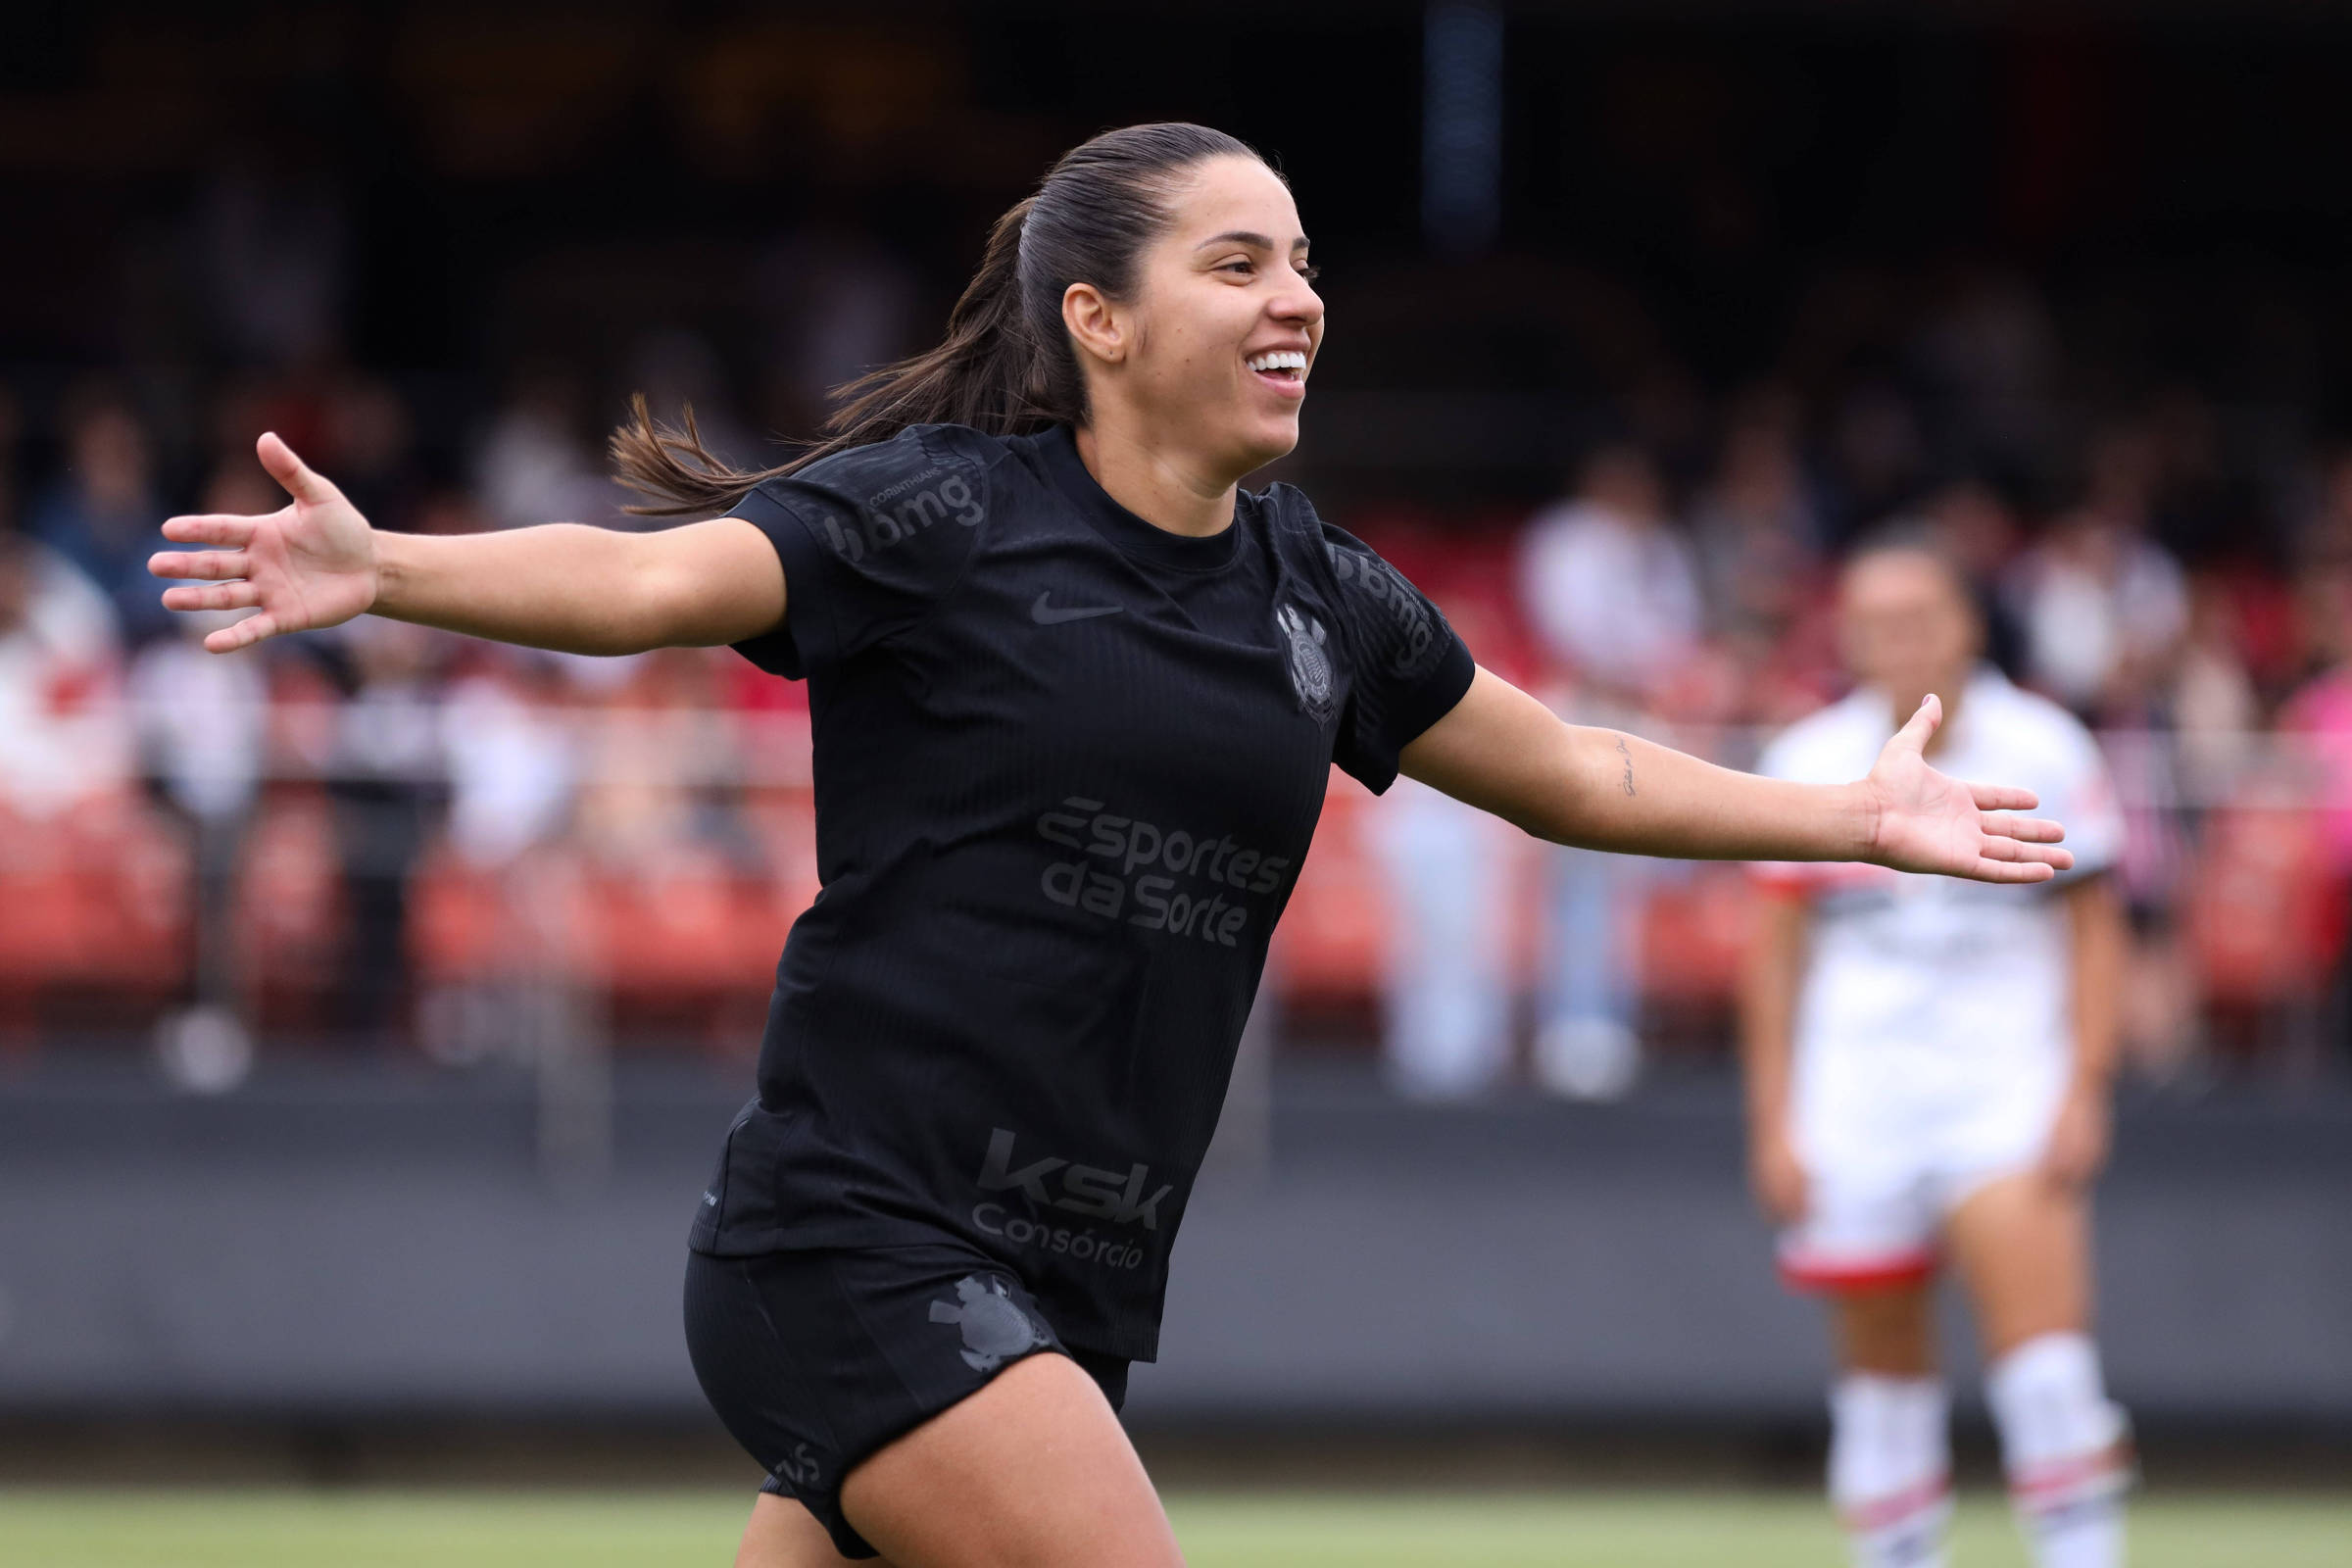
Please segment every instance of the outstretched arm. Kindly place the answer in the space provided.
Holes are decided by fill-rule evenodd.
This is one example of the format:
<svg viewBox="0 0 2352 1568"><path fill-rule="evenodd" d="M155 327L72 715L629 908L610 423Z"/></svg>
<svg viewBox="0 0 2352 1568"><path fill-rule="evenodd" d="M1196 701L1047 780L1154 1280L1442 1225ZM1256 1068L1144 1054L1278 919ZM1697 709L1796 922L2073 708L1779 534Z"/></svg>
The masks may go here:
<svg viewBox="0 0 2352 1568"><path fill-rule="evenodd" d="M2045 1145L2041 1165L2044 1173L2065 1186L2082 1186L2092 1180L2106 1161L2110 1140L2110 1103L2121 1032L2121 1006L2131 944L2128 913L2112 873L2082 878L2061 892L2070 931L2074 1048L2072 1074Z"/></svg>
<svg viewBox="0 0 2352 1568"><path fill-rule="evenodd" d="M1732 771L1618 732L1565 724L1536 700L1482 668L1461 703L1401 752L1401 771L1550 841L1597 849L1675 858L1784 860L1865 860L1908 871L1936 872L1994 882L2039 882L2072 865L2059 823L2011 815L2037 804L2029 790L1952 780L1927 766L1921 753L1941 716L1934 696L1889 742L1867 778L1842 785L1804 784Z"/></svg>
<svg viewBox="0 0 2352 1568"><path fill-rule="evenodd" d="M166 590L162 602L172 610L251 610L258 612L207 636L206 647L224 654L280 633L335 625L365 612L511 643L568 652L612 656L665 646L724 645L771 630L784 616L785 583L776 553L756 526L727 517L643 534L565 523L478 535L427 536L375 531L330 482L311 469L273 433L256 444L261 462L293 498L280 512L255 517L220 514L172 517L163 527L168 539L213 549L158 553L149 564L154 575L195 581Z"/></svg>
<svg viewBox="0 0 2352 1568"><path fill-rule="evenodd" d="M1801 896L1765 896L1755 901L1749 946L1741 971L1739 1000L1739 1046L1745 1086L1750 1182L1755 1197L1769 1218L1780 1224L1793 1224L1804 1214L1806 1179L1790 1137L1788 1113L1794 1013L1805 962L1810 912Z"/></svg>

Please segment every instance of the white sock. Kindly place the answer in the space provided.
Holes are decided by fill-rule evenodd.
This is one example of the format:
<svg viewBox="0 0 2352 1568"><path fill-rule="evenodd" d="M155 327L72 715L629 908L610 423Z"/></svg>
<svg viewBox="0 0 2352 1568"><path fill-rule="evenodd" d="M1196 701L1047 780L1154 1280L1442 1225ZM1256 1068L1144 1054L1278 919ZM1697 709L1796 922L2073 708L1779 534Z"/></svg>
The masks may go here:
<svg viewBox="0 0 2352 1568"><path fill-rule="evenodd" d="M1951 1511L1946 1398L1940 1380L1855 1373L1844 1375L1831 1392L1833 1429L1829 1468L1829 1494L1847 1532L1855 1568L1943 1568L1945 1533Z"/></svg>
<svg viewBox="0 0 2352 1568"><path fill-rule="evenodd" d="M2121 1568L2125 1558L2123 1495L2131 1484L2127 1417L2105 1397L2095 1347L2085 1335L2070 1333L2038 1336L2003 1355L1986 1373L1986 1395L2001 1441L2014 1508L2040 1568Z"/></svg>

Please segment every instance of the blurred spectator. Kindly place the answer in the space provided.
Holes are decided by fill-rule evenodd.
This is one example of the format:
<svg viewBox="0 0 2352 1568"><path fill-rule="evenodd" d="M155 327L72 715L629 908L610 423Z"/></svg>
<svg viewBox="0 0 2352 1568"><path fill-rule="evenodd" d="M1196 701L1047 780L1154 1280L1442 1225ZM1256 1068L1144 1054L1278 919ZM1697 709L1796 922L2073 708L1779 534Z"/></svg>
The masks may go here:
<svg viewBox="0 0 2352 1568"><path fill-rule="evenodd" d="M2232 503L2232 488L2225 468L2220 418L2211 404L2193 387L2175 384L2150 401L2143 422L2151 463L2149 511L2151 530L2167 545L2194 562L2204 558L2243 553L2244 539L2235 536L2243 521Z"/></svg>
<svg viewBox="0 0 2352 1568"><path fill-rule="evenodd" d="M2309 572L2303 588L2312 643L2325 667L2280 710L2278 726L2297 743L2295 759L2306 771L2306 791L2317 816L2318 842L2327 859L2339 939L2345 930L2344 910L2352 902L2352 562L2329 562ZM2339 1052L2352 1058L2352 942L2339 950L2328 1004L2328 1029Z"/></svg>
<svg viewBox="0 0 2352 1568"><path fill-rule="evenodd" d="M454 860L504 875L550 846L584 875L646 882L723 873L782 839L805 840L806 689L708 656L587 663L467 651L445 686L432 640L373 626L304 641L346 677L339 694L295 645L237 662L198 654L199 619L165 613L143 561L172 510L271 511L284 502L252 462L253 435L275 427L384 526L441 533L558 520L619 521L591 367L646 393L663 418L690 404L715 452L760 463L763 429L811 434L832 388L918 346L930 300L922 274L875 223L820 213L671 323L623 311L574 339L612 281L587 268L552 301L525 300L513 341L552 347L492 390L469 378L462 338L413 354L399 311L359 283L349 166L287 135L234 154L198 192L190 243L141 261L171 278L156 298L210 321L65 400L54 447L20 447L15 405L0 387L0 533L17 522L0 662L0 787L17 810L53 813L136 777L129 731L106 702L124 663L151 782L196 831L200 906L219 907L218 845L234 845L259 790L258 684L318 683L318 701L270 705L273 765L329 776L355 932L343 1008L368 1029L396 1016L407 882L446 786ZM2311 741L2332 793L2343 667L2352 660L2352 451L2312 462L2316 340L2284 299L2269 329L2304 371L2251 378L2151 342L2154 292L2106 277L2034 279L1957 252L1945 263L1815 270L1784 339L1724 349L1706 369L1773 366L1769 387L1725 398L1667 345L1689 337L1671 291L1564 269L1556 351L1507 331L1576 415L1592 416L1605 385L1622 434L1509 544L1473 512L1429 512L1412 576L1454 609L1483 596L1548 665L1533 686L1572 720L1650 731L1739 764L1747 725L1780 723L1835 695L1841 677L1819 580L1835 543L1898 512L1935 525L1987 594L1993 658L2104 724L2135 826L2126 873L2146 930L2161 930L2204 808L2239 798L2266 759L2262 711L2323 666L2281 718ZM1516 859L1456 805L1402 785L1366 816L1397 910L1383 997L1395 1078L1417 1094L1471 1092L1508 1070ZM1568 1093L1610 1093L1638 1066L1632 939L1651 869L1639 861L1548 853L1535 1071ZM1381 384L1406 388L1435 362L1357 308L1349 316L1389 358ZM1525 454L1490 448L1490 469L1434 472L1432 493L1503 494ZM2013 500L2075 465L2083 478L2070 511L2030 527ZM2352 882L2352 808L2331 797L2326 828ZM2136 412L2080 440L2079 411L2061 397ZM219 464L201 499L177 493L186 458ZM353 353L398 340L406 381ZM469 452L440 410L486 410ZM199 955L199 995L217 995L219 956ZM748 757L758 785L711 784ZM1686 530L1668 495L1690 482Z"/></svg>
<svg viewBox="0 0 2352 1568"><path fill-rule="evenodd" d="M1914 345L1919 367L1937 397L1939 418L1936 444L1948 463L2011 474L2035 472L2042 465L2051 427L2049 400L2059 350L2044 301L2027 280L2005 273L1965 266L1922 324Z"/></svg>
<svg viewBox="0 0 2352 1568"><path fill-rule="evenodd" d="M1792 427L1792 411L1768 406L1745 410L1727 434L1715 476L1693 509L1693 527L1710 624L1717 636L1768 646L1788 629L1817 581L1821 536Z"/></svg>
<svg viewBox="0 0 2352 1568"><path fill-rule="evenodd" d="M145 569L148 556L164 545L160 530L163 514L154 493L151 447L146 430L130 407L110 392L95 390L78 395L67 420L67 471L34 502L28 520L33 535L68 560L112 598L119 625L133 642L169 629L169 614L161 609L159 584Z"/></svg>
<svg viewBox="0 0 2352 1568"><path fill-rule="evenodd" d="M2293 542L2295 557L2308 562L2352 562L2352 448L2330 453L2319 470L2316 492L2307 514L2300 519Z"/></svg>
<svg viewBox="0 0 2352 1568"><path fill-rule="evenodd" d="M483 531L491 525L470 493L462 488L427 490L417 502L410 519L413 532L428 534L460 534Z"/></svg>
<svg viewBox="0 0 2352 1568"><path fill-rule="evenodd" d="M2019 547L2021 528L2016 512L1995 488L1982 481L1964 480L1944 487L1925 503L1921 515L1981 597L1993 598Z"/></svg>
<svg viewBox="0 0 2352 1568"><path fill-rule="evenodd" d="M202 198L198 228L215 322L229 353L244 363L282 367L328 357L341 341L348 293L349 244L345 207L330 175L275 168L309 144L309 136L296 132L250 147L212 180Z"/></svg>
<svg viewBox="0 0 2352 1568"><path fill-rule="evenodd" d="M2079 713L2107 722L2146 722L2150 698L2169 670L2185 626L2188 607L2183 573L2170 553L2148 536L2155 455L2142 432L2118 428L2102 434L2090 447L2083 501L2017 563L2005 587L2023 634L2026 676Z"/></svg>
<svg viewBox="0 0 2352 1568"><path fill-rule="evenodd" d="M1702 627L1697 572L1690 547L1669 520L1663 485L1647 458L1636 448L1613 445L1587 460L1575 497L1540 514L1529 527L1521 560L1521 592L1530 622L1570 685L1554 705L1576 722L1642 728L1653 699L1696 652ZM1634 934L1646 872L1639 860L1573 849L1553 851L1534 1061L1539 1080L1553 1091L1581 1098L1608 1098L1629 1089L1639 1069L1640 1048L1634 1026L1635 979Z"/></svg>
<svg viewBox="0 0 2352 1568"><path fill-rule="evenodd" d="M1693 552L1669 519L1663 485L1650 462L1638 448L1610 445L1587 459L1574 496L1538 514L1528 525L1521 563L1521 590L1528 615L1546 651L1600 705L1640 709L1694 650L1702 630L1702 605Z"/></svg>
<svg viewBox="0 0 2352 1568"><path fill-rule="evenodd" d="M1915 514L1915 521L1936 540L1969 586L1983 621L1986 658L2006 674L2017 675L2023 665L2022 635L2002 587L2019 550L2021 527L2017 513L1993 486L1981 480L1966 479L1947 485L1924 499Z"/></svg>
<svg viewBox="0 0 2352 1568"><path fill-rule="evenodd" d="M1501 1083L1511 1063L1510 923L1516 906L1509 896L1511 830L1497 819L1409 779L1400 778L1383 798L1370 823L1371 845L1391 888L1390 926L1382 972L1383 1043L1389 1080L1399 1092L1418 1099L1461 1099Z"/></svg>
<svg viewBox="0 0 2352 1568"><path fill-rule="evenodd" d="M356 372L337 375L321 406L317 457L304 454L316 468L335 474L335 482L376 527L415 528L416 477L412 467L413 422L408 408L393 387L377 377ZM242 442L239 458L250 467L251 441ZM266 511L284 503L273 495Z"/></svg>
<svg viewBox="0 0 2352 1568"><path fill-rule="evenodd" d="M452 683L442 712L442 750L448 760L450 792L448 833L451 846L465 863L482 868L511 864L532 847L557 839L564 828L579 782L578 749L566 724L563 682L554 658L497 647L487 651L467 674Z"/></svg>
<svg viewBox="0 0 2352 1568"><path fill-rule="evenodd" d="M519 373L480 451L475 472L481 503L496 527L514 527L554 521L604 523L618 517L621 498L583 434L583 397L579 381L565 369L541 365Z"/></svg>
<svg viewBox="0 0 2352 1568"><path fill-rule="evenodd" d="M0 381L0 534L21 526L21 500L17 466L19 459L18 446L21 435L22 409L14 391L5 381Z"/></svg>
<svg viewBox="0 0 2352 1568"><path fill-rule="evenodd" d="M2178 770L2182 805L2191 814L2227 801L2238 774L2252 756L2261 719L2261 705L2241 652L2243 644L2239 609L2228 578L2206 571L2191 578L2185 632L2163 708L2178 736Z"/></svg>
<svg viewBox="0 0 2352 1568"><path fill-rule="evenodd" d="M692 409L698 432L706 448L721 460L739 467L762 466L776 460L760 452L759 442L738 416L724 366L709 342L696 332L672 328L643 335L632 348L627 385L643 394L659 418L681 422L684 411Z"/></svg>
<svg viewBox="0 0 2352 1568"><path fill-rule="evenodd" d="M380 1039L400 1031L408 989L407 915L410 881L424 849L440 802L446 766L437 674L440 635L412 625L368 616L350 622L337 633L348 693L337 718L327 790L332 806L350 927L338 993L343 1024Z"/></svg>
<svg viewBox="0 0 2352 1568"><path fill-rule="evenodd" d="M0 529L0 806L17 817L43 821L124 793L133 777L133 746L127 715L117 699L121 653L114 615L104 595L63 556L11 530Z"/></svg>
<svg viewBox="0 0 2352 1568"><path fill-rule="evenodd" d="M627 661L575 662L571 667L593 677L603 696L590 736L578 811L579 837L600 870L649 881L719 875L728 859L748 864L758 858L723 792L710 790L705 781L738 773L734 727L723 707L712 653L698 649L667 649Z"/></svg>
<svg viewBox="0 0 2352 1568"><path fill-rule="evenodd" d="M1369 809L1367 835L1388 890L1389 931L1381 973L1383 1047L1389 1080L1399 1092L1419 1099L1463 1099L1493 1088L1508 1075L1512 1056L1514 929L1522 911L1514 883L1520 836L1501 820L1407 778L1399 778ZM1505 607L1492 603L1476 581L1432 581L1423 583L1481 665L1516 683L1526 678Z"/></svg>
<svg viewBox="0 0 2352 1568"><path fill-rule="evenodd" d="M1926 478L1927 450L1916 411L1894 387L1878 381L1854 387L1838 405L1829 426L1828 474L1836 537L1848 540L1915 501Z"/></svg>
<svg viewBox="0 0 2352 1568"><path fill-rule="evenodd" d="M757 264L754 287L768 338L763 361L773 378L766 390L766 419L775 431L792 440L812 436L828 411L833 389L918 349L912 333L920 297L919 281L903 257L859 227L836 221L821 221L774 246Z"/></svg>
<svg viewBox="0 0 2352 1568"><path fill-rule="evenodd" d="M237 871L264 773L269 693L264 662L257 657L221 658L201 647L207 633L241 617L237 612L176 613L177 636L160 637L139 651L127 680L147 770L188 825L194 854L195 896L193 992L188 1009L163 1022L167 1062L205 1061L239 1077L251 1058L250 1032L242 1015L233 904ZM273 509L282 501L256 465L249 463L224 465L202 497L201 511L249 514Z"/></svg>
<svg viewBox="0 0 2352 1568"><path fill-rule="evenodd" d="M2279 730L2298 740L2301 759L2313 771L2312 794L2321 828L2321 840L2336 874L2352 878L2352 563L2333 563L2312 570L2305 579L2304 596L2310 638L2321 670L2283 705L2278 715Z"/></svg>

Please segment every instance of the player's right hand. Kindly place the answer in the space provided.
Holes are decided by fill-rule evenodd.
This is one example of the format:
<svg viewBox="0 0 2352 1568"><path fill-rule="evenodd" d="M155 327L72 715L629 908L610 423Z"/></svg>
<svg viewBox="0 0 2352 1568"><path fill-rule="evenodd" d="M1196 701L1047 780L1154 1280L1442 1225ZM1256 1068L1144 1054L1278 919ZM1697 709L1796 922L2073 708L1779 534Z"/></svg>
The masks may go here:
<svg viewBox="0 0 2352 1568"><path fill-rule="evenodd" d="M206 636L206 649L225 654L281 633L335 625L367 612L376 601L379 583L372 528L333 485L308 467L277 435L266 432L256 444L262 466L293 497L288 507L265 515L207 514L175 516L164 523L164 535L173 542L217 547L203 551L161 551L150 558L149 570L158 577L195 579L203 586L175 586L165 591L162 604L174 611L255 610L259 612Z"/></svg>
<svg viewBox="0 0 2352 1568"><path fill-rule="evenodd" d="M1768 1218L1781 1225L1793 1225L1804 1217L1808 1195L1808 1178L1787 1134L1777 1127L1751 1131L1749 1150L1750 1183L1758 1204Z"/></svg>

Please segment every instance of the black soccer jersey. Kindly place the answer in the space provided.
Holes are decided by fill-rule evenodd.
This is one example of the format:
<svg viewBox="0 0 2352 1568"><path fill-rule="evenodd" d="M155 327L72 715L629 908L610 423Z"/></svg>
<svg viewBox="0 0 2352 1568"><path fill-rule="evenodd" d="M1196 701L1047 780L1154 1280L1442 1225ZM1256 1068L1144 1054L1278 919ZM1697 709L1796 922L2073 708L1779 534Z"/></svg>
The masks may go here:
<svg viewBox="0 0 2352 1568"><path fill-rule="evenodd" d="M1239 497L1234 526L1210 538L1176 536L1126 512L1087 472L1068 430L1002 439L957 426L922 426L761 486L735 511L774 541L789 586L784 625L738 648L763 669L809 681L820 894L792 929L778 969L753 1102L736 1121L692 1242L719 1254L964 1238L1025 1277L1072 1345L1135 1359L1153 1355L1170 1247L1217 1116L1274 924L1295 883L1336 763L1378 792L1394 780L1398 751L1461 699L1474 665L1442 615L1395 570L1285 485Z"/></svg>

